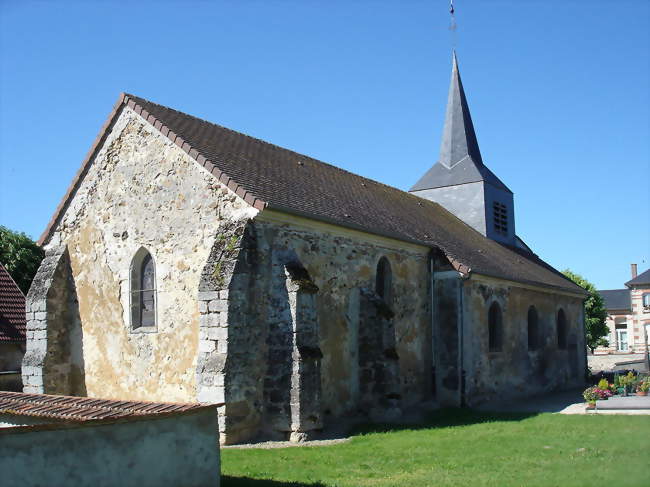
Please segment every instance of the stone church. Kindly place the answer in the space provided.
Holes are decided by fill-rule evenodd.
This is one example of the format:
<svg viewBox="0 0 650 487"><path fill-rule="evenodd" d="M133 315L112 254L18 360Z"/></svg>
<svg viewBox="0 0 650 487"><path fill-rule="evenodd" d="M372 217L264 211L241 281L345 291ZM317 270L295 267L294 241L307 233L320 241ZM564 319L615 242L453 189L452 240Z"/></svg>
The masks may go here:
<svg viewBox="0 0 650 487"><path fill-rule="evenodd" d="M489 399L519 396L581 384L586 364L583 306L585 292L535 255L516 235L513 193L483 162L455 58L439 159L408 193L232 130L128 94L121 95L40 240L47 253L27 298L27 349L23 364L24 391L131 400L219 403L221 442L234 443L257 437L303 439L344 417L361 416L380 420L435 403L444 406L472 405Z"/></svg>

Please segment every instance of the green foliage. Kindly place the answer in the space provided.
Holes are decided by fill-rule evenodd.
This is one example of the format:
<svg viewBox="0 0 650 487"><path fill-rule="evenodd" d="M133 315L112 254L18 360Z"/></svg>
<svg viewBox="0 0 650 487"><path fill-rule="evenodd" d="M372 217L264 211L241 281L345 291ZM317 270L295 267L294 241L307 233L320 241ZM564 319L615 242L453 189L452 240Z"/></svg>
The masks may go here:
<svg viewBox="0 0 650 487"><path fill-rule="evenodd" d="M650 377L646 377L638 386L638 390L643 392L647 392L650 391Z"/></svg>
<svg viewBox="0 0 650 487"><path fill-rule="evenodd" d="M588 388L583 391L583 398L584 398L586 402L593 404L600 398L596 391L597 387L593 386Z"/></svg>
<svg viewBox="0 0 650 487"><path fill-rule="evenodd" d="M0 262L7 270L24 294L27 294L28 290L44 256L44 251L30 238L26 234L12 231L5 227L0 225Z"/></svg>
<svg viewBox="0 0 650 487"><path fill-rule="evenodd" d="M593 483L622 486L645 485L647 481L647 449L650 421L644 416L485 413L464 409L448 409L435 412L425 424L371 426L345 443L323 446L266 449L262 448L225 448L221 450L222 466L222 487L276 487L293 485L307 487L422 487L493 486L504 487L589 486Z"/></svg>
<svg viewBox="0 0 650 487"><path fill-rule="evenodd" d="M634 386L637 382L637 378L634 373L630 371L627 375L620 377L619 380L621 386L630 388Z"/></svg>
<svg viewBox="0 0 650 487"><path fill-rule="evenodd" d="M568 269L562 272L568 278L581 287L586 290L589 294L585 302L585 318L586 342L592 353L598 346L608 346L608 341L604 338L609 334L609 330L605 322L607 314L602 296L600 295L593 284L581 276L572 272Z"/></svg>
<svg viewBox="0 0 650 487"><path fill-rule="evenodd" d="M610 388L610 386L606 378L602 378L598 383L597 388L603 390L609 390Z"/></svg>

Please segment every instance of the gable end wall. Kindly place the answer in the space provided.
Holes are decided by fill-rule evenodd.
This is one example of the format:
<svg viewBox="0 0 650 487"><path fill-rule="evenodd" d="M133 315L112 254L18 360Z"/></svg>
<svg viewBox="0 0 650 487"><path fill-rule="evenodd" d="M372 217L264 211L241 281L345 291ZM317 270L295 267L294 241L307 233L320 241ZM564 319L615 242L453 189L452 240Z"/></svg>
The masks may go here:
<svg viewBox="0 0 650 487"><path fill-rule="evenodd" d="M62 246L68 248L72 276L77 292L83 349L84 385L89 396L160 401L196 401L195 376L199 337L199 314L197 297L200 276L222 221L252 215L257 212L228 190L177 146L128 107L124 107L51 236L45 249ZM156 265L157 299L157 328L151 333L133 332L130 327L129 304L131 259L141 246L151 253Z"/></svg>

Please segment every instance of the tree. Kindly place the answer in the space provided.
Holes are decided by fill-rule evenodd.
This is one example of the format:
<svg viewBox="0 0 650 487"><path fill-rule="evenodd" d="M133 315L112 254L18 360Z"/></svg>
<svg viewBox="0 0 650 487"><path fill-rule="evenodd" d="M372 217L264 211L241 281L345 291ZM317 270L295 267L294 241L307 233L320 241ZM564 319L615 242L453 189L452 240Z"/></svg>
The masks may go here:
<svg viewBox="0 0 650 487"><path fill-rule="evenodd" d="M15 232L1 225L0 226L0 262L7 270L23 293L27 294L28 290L44 256L44 251L30 238L25 233L19 232Z"/></svg>
<svg viewBox="0 0 650 487"><path fill-rule="evenodd" d="M605 322L607 315L602 296L600 295L593 284L581 276L567 269L563 271L564 275L578 285L587 291L589 294L584 303L585 311L586 343L592 354L597 346L608 346L609 342L605 337L609 334L609 330Z"/></svg>

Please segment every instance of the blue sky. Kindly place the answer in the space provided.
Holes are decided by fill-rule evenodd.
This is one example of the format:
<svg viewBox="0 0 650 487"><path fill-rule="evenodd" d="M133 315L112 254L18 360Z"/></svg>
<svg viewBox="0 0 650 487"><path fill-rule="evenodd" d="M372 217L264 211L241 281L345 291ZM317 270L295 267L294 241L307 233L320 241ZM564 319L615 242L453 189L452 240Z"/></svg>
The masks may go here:
<svg viewBox="0 0 650 487"><path fill-rule="evenodd" d="M39 238L120 92L129 92L301 152L406 191L437 159L451 66L451 38L447 0L209 1L202 2L140 1L47 2L0 0L0 224ZM642 271L650 266L649 31L650 5L648 1L455 0L458 28L455 35L460 67L484 161L515 193L517 233L548 263L583 274L600 288L618 288L629 279L629 264L636 261Z"/></svg>

